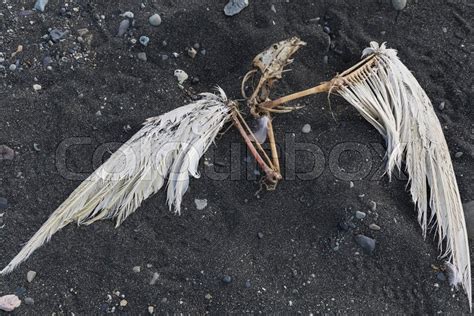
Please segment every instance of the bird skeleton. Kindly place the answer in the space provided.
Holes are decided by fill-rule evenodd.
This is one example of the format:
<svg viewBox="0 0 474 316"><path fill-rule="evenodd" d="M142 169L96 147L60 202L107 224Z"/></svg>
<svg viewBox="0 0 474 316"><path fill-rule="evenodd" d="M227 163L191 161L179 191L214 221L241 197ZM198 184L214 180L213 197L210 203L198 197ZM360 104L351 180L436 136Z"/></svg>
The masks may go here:
<svg viewBox="0 0 474 316"><path fill-rule="evenodd" d="M88 177L58 208L26 244L17 255L0 273L7 274L28 258L36 249L50 240L53 234L68 224L73 222L87 225L101 219L116 218L117 227L140 206L141 202L161 189L167 180L167 200L169 207L179 214L183 195L187 191L190 176L199 178L198 167L199 161L225 124L230 121L239 131L250 151L265 174L263 178L268 190L275 189L277 182L282 179L272 123L272 114L289 112L298 108L285 106L287 102L317 93L337 94L352 104L366 120L376 128L386 141L387 172L390 177L394 168L401 170L404 165L409 177L410 192L418 212L418 219L425 238L429 228L436 228L440 251L444 247L441 256L446 259L451 270L458 273L458 279L467 294L470 308L472 304L470 258L467 234L461 200L447 144L430 100L413 75L399 59L395 50L371 41L370 47L364 50L360 62L328 81L314 87L273 100L269 99L271 88L282 76L285 67L293 61L291 57L298 49L306 44L296 37L276 43L255 57L253 64L254 68L243 77L241 91L252 116L259 119L260 129L254 133L244 119L237 101L228 100L223 90L219 88L217 94L207 93L201 94L201 99L157 117L149 118L141 129L103 164ZM250 97L246 94L247 83L257 75L261 75ZM266 137L270 145L270 157L261 145Z"/></svg>

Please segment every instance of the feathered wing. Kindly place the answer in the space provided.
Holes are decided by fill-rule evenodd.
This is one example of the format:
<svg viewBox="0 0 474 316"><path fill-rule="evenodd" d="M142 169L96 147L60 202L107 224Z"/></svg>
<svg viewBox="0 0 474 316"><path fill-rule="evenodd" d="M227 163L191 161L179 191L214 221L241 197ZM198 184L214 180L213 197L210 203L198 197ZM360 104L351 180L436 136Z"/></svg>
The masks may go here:
<svg viewBox="0 0 474 316"><path fill-rule="evenodd" d="M439 238L439 247L442 251L444 241L445 245L442 256L452 263L460 274L460 281L468 297L470 308L472 307L471 278L471 270L467 231L459 192L447 144L439 121L434 111L430 100L413 75L399 59L395 50L385 48L385 43L380 46L372 41L371 47L364 50L363 56L373 54L376 62L371 70L361 73L358 78L345 83L337 92L356 108L385 138L387 145L387 171L389 176L396 165L400 169L403 161L409 177L410 192L418 210L418 220L426 237L427 230L435 227Z"/></svg>
<svg viewBox="0 0 474 316"><path fill-rule="evenodd" d="M220 130L230 117L231 109L227 104L225 93L219 88L219 95L204 93L201 99L193 103L183 106L157 117L150 118L144 123L144 127L122 146L101 166L90 175L58 208L26 244L19 253L0 273L5 274L10 272L33 253L38 248L50 240L53 234L71 222L87 225L101 219L116 218L116 226L120 225L124 220L140 206L141 202L161 189L168 177L167 200L170 208L179 214L182 197L187 190L190 176L199 177L197 169L199 160L214 140Z"/></svg>

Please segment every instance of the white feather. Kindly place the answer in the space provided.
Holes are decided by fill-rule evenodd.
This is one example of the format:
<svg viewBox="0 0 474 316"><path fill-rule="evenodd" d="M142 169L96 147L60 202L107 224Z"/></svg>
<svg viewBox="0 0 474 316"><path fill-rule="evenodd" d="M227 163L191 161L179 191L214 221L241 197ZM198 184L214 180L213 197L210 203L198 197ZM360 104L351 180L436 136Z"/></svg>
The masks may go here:
<svg viewBox="0 0 474 316"><path fill-rule="evenodd" d="M434 111L430 100L413 75L399 59L396 50L386 49L385 43L380 46L373 41L370 48L363 50L363 56L372 55L376 58L375 66L366 72L362 72L356 79L346 81L337 92L349 102L384 136L387 146L387 170L389 177L395 166L401 169L403 160L409 177L410 191L418 210L418 219L425 238L428 228L435 227L439 238L439 248L442 249L445 241L445 247L441 255L453 264L460 275L459 279L468 297L470 309L472 306L471 279L471 267L467 233L460 196L447 144L439 121Z"/></svg>
<svg viewBox="0 0 474 316"><path fill-rule="evenodd" d="M27 243L18 254L0 273L5 274L10 272L33 253L38 248L50 240L53 234L71 222L88 225L100 219L115 218L117 227L140 206L141 202L161 189L167 177L168 192L167 199L170 209L174 208L175 212L179 214L182 197L187 190L189 182L189 176L198 177L197 171L199 160L214 140L218 132L229 119L231 112L225 93L219 87L219 95L208 93L202 94L202 99L169 112L157 117L149 118L142 129L123 145L101 166L92 174L66 199Z"/></svg>

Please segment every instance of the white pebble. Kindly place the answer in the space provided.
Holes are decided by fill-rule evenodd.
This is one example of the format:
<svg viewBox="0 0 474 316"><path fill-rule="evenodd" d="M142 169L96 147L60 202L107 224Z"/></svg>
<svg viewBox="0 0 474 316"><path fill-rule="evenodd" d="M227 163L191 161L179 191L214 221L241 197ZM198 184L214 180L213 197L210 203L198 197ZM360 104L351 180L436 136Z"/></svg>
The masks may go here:
<svg viewBox="0 0 474 316"><path fill-rule="evenodd" d="M198 210L202 210L206 207L208 202L207 199L195 199L195 203L196 207Z"/></svg>
<svg viewBox="0 0 474 316"><path fill-rule="evenodd" d="M34 90L37 91L41 90L42 88L42 86L38 84L34 84L33 87Z"/></svg>
<svg viewBox="0 0 474 316"><path fill-rule="evenodd" d="M149 314L153 314L154 312L154 306L148 306L148 312Z"/></svg>
<svg viewBox="0 0 474 316"><path fill-rule="evenodd" d="M305 124L302 129L302 133L307 134L311 132L311 126L309 124Z"/></svg>
<svg viewBox="0 0 474 316"><path fill-rule="evenodd" d="M185 71L178 69L177 68L174 72L174 75L177 79L179 84L183 84L188 78L189 77L187 73Z"/></svg>
<svg viewBox="0 0 474 316"><path fill-rule="evenodd" d="M139 273L141 271L141 267L139 266L134 266L132 270L134 271L132 272Z"/></svg>
<svg viewBox="0 0 474 316"><path fill-rule="evenodd" d="M123 307L127 306L128 305L128 301L124 299L120 301L120 306Z"/></svg>
<svg viewBox="0 0 474 316"><path fill-rule="evenodd" d="M149 17L149 23L153 26L159 26L162 22L161 18L159 14L153 14L153 15Z"/></svg>
<svg viewBox="0 0 474 316"><path fill-rule="evenodd" d="M31 270L27 272L27 280L30 284L33 281L37 274L37 272Z"/></svg>
<svg viewBox="0 0 474 316"><path fill-rule="evenodd" d="M126 13L121 14L122 17L124 17L132 19L134 18L134 16L133 12L129 11L124 12Z"/></svg>

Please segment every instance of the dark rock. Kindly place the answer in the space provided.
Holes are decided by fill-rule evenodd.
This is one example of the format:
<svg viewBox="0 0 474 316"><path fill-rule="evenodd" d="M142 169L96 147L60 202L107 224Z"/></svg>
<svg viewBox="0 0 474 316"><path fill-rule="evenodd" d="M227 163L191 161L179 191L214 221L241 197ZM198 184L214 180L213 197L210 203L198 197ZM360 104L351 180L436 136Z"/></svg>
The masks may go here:
<svg viewBox="0 0 474 316"><path fill-rule="evenodd" d="M0 197L0 209L4 209L7 208L8 204L8 200L6 198Z"/></svg>
<svg viewBox="0 0 474 316"><path fill-rule="evenodd" d="M349 226L347 222L345 221L340 221L338 224L338 229L345 232L349 230Z"/></svg>
<svg viewBox="0 0 474 316"><path fill-rule="evenodd" d="M377 242L373 239L364 235L363 235L360 234L355 236L355 240L356 242L366 253L371 254L372 254L375 249L376 243Z"/></svg>
<svg viewBox="0 0 474 316"><path fill-rule="evenodd" d="M27 291L26 288L22 287L18 287L15 291L15 296L16 294L19 298L20 297L26 294Z"/></svg>
<svg viewBox="0 0 474 316"><path fill-rule="evenodd" d="M30 297L25 297L24 299L24 303L27 305L34 305L34 299Z"/></svg>
<svg viewBox="0 0 474 316"><path fill-rule="evenodd" d="M227 275L225 275L222 279L222 280L225 284L229 284L233 281L232 280L231 276Z"/></svg>
<svg viewBox="0 0 474 316"><path fill-rule="evenodd" d="M438 274L436 275L438 280L443 281L447 280L446 279L446 275L442 272L438 272L440 273L436 273Z"/></svg>
<svg viewBox="0 0 474 316"><path fill-rule="evenodd" d="M251 283L250 280L246 280L245 285L246 288L250 288L251 287Z"/></svg>
<svg viewBox="0 0 474 316"><path fill-rule="evenodd" d="M52 29L49 33L50 38L53 42L57 43L58 42L62 39L67 35L67 31L65 31L63 32L57 29Z"/></svg>
<svg viewBox="0 0 474 316"><path fill-rule="evenodd" d="M5 145L0 145L0 160L13 160L15 154L14 150L9 147Z"/></svg>
<svg viewBox="0 0 474 316"><path fill-rule="evenodd" d="M120 22L117 34L118 37L122 37L127 31L130 25L130 21L127 19L125 19Z"/></svg>

